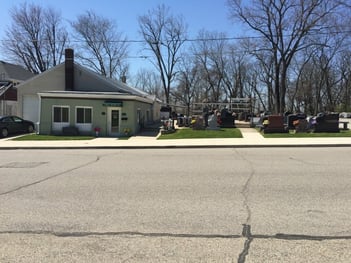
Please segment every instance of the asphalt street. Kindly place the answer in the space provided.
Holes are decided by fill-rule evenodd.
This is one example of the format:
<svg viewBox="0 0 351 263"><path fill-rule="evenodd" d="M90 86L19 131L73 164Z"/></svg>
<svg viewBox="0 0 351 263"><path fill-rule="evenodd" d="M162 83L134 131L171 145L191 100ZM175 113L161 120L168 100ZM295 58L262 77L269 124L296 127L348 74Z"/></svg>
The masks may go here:
<svg viewBox="0 0 351 263"><path fill-rule="evenodd" d="M232 148L190 149L64 150L0 150L0 262L241 262L348 262L351 257L351 208L349 147L302 148Z"/></svg>

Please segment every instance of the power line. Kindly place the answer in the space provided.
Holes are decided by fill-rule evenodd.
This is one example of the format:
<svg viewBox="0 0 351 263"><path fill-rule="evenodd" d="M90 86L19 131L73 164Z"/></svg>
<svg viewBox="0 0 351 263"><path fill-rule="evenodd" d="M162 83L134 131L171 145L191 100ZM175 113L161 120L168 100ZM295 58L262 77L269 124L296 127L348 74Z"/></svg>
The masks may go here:
<svg viewBox="0 0 351 263"><path fill-rule="evenodd" d="M225 41L240 40L259 39L263 39L267 37L263 36L235 36L237 37L231 36L233 37L219 37L197 38L187 38L181 39L178 41L185 42L196 42L217 41ZM319 35L325 35L332 34L330 35L341 34L351 34L351 30L340 30L338 31L323 32L317 31L311 31L310 35L318 36ZM97 43L100 42L121 43L147 43L147 41L146 40L138 39L132 39L130 40L126 39L122 39L124 40L118 40L98 41L100 40L93 41ZM70 43L83 43L87 41L83 39L81 40L69 40ZM1 42L11 42L14 40L6 39L2 39ZM37 40L35 39L30 40L34 42L39 41L49 41L46 39ZM277 35L273 35L272 37L277 37ZM163 40L164 43L168 40ZM291 35L286 36L289 37L293 35ZM67 43L67 40L63 41ZM55 42L59 42L61 41L57 41Z"/></svg>

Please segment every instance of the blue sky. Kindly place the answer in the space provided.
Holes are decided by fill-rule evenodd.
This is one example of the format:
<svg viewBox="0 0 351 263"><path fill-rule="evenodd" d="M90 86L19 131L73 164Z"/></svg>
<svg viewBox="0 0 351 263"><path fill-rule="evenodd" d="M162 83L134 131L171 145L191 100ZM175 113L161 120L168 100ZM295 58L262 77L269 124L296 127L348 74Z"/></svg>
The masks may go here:
<svg viewBox="0 0 351 263"><path fill-rule="evenodd" d="M189 38L195 38L201 29L205 29L211 31L226 32L228 36L233 37L238 36L234 23L228 17L228 13L225 0L126 0L35 0L26 2L30 3L34 3L44 7L49 6L61 12L63 19L67 21L75 20L78 15L83 13L87 10L93 10L99 15L115 20L119 31L123 32L129 40L140 40L141 38L138 32L138 16L143 15L160 4L164 4L169 7L171 12L176 15L182 15L185 21L188 25L188 32ZM0 17L0 40L4 38L4 32L6 27L10 25L10 18L9 13L12 7L24 2L23 0L0 0L0 5L2 13ZM130 48L130 57L136 57L142 55L140 52L141 48L140 45L134 44ZM133 59L138 61L129 60L131 64L138 64L138 67L143 67L141 59ZM131 70L135 72L136 68L131 65ZM0 59L4 59L1 53L0 54Z"/></svg>

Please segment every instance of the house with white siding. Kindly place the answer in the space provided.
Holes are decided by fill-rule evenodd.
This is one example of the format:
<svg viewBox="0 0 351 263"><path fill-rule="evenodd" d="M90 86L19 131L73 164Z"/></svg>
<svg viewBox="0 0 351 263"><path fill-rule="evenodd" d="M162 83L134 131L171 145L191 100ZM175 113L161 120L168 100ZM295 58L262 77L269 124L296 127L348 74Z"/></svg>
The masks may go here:
<svg viewBox="0 0 351 263"><path fill-rule="evenodd" d="M79 64L74 62L74 53L72 49L65 50L65 62L42 73L26 81L18 86L18 115L36 123L36 129L39 134L63 134L69 131L74 131L82 135L92 135L98 130L100 136L104 136L117 137L127 135L132 135L138 133L142 127L157 120L160 106L155 97L149 95L144 92L129 86L123 82L105 77Z"/></svg>
<svg viewBox="0 0 351 263"><path fill-rule="evenodd" d="M17 85L34 76L34 74L19 65L17 65L3 61L0 61L0 116L9 115L17 115Z"/></svg>

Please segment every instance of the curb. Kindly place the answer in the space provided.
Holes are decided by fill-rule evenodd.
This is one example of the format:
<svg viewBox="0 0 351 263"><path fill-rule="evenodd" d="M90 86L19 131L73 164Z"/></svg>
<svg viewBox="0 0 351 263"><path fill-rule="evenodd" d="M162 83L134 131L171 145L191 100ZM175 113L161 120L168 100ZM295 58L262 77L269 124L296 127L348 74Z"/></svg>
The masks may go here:
<svg viewBox="0 0 351 263"><path fill-rule="evenodd" d="M0 150L80 150L103 149L125 149L123 150L130 149L177 149L175 148L182 149L191 149L214 148L308 148L316 148L331 147L336 148L347 147L351 147L351 142L350 144L344 143L346 144L296 144L294 145L290 144L268 145L244 145L246 144L240 145L179 145L145 146L62 146L64 147L56 146L46 146L48 147L40 146L15 146L1 147L0 145Z"/></svg>

